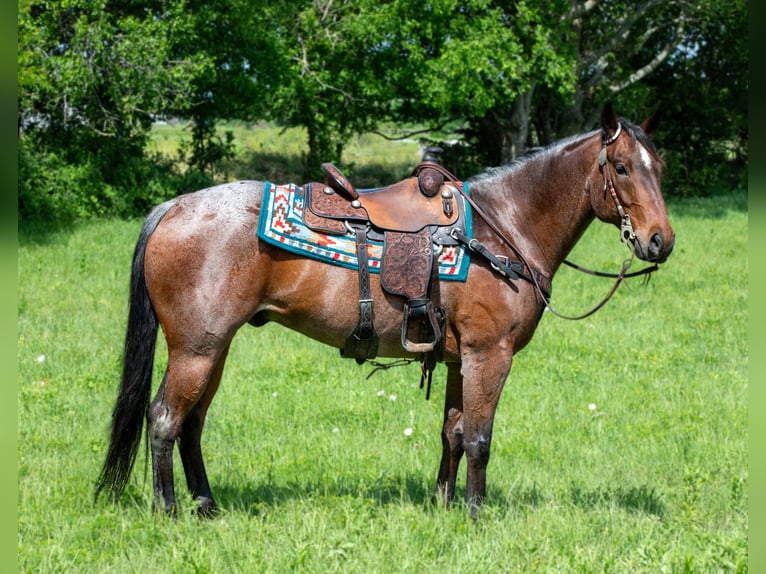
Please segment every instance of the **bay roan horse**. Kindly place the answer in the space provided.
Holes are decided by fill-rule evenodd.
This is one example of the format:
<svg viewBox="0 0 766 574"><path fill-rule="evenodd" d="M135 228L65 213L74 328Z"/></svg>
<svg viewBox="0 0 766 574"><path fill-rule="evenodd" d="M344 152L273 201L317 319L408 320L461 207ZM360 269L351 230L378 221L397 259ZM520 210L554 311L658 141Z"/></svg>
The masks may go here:
<svg viewBox="0 0 766 574"><path fill-rule="evenodd" d="M156 500L167 512L176 514L173 472L173 448L177 441L187 483L201 514L211 514L216 507L204 466L200 443L207 412L220 383L231 341L240 327L275 322L339 349L358 320L358 272L301 257L260 241L256 235L264 183L245 181L220 185L178 197L155 208L145 220L134 254L122 380L112 417L111 441L95 494L108 489L118 498L132 471L146 416ZM470 196L482 215L473 214L473 237L495 254L513 257L512 244L529 265L550 279L594 218L619 226L623 223L621 211L629 216L634 234L628 240L639 259L663 263L673 249L674 237L660 190L662 163L650 138L656 127L655 115L638 126L616 116L608 104L602 112L601 129L566 139L519 160L468 180ZM446 319L443 337L443 359L447 371L442 439L443 449L434 498L449 503L454 494L457 471L463 455L467 458L466 501L474 512L483 502L495 410L515 354L530 341L546 304L539 289L528 280L511 281L497 273L485 259L473 255L466 281L442 281L438 288ZM371 287L380 357L406 357L400 337L404 299L383 292L378 275L371 275ZM168 350L167 369L155 398L150 402L151 379L158 326L162 327Z"/></svg>

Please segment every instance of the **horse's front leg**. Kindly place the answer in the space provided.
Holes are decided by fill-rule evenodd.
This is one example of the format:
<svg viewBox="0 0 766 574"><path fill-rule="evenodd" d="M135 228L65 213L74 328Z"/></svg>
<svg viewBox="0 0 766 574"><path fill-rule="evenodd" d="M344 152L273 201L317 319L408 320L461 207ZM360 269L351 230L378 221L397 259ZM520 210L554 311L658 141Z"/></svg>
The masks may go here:
<svg viewBox="0 0 766 574"><path fill-rule="evenodd" d="M466 502L471 510L471 515L475 516L485 497L486 489L486 471L490 456L490 450L495 412L501 392L511 367L511 356L505 356L498 350L474 353L464 359L462 370L463 380L463 411L462 422L463 440L462 444L467 461Z"/></svg>
<svg viewBox="0 0 766 574"><path fill-rule="evenodd" d="M448 371L445 397L444 418L442 432L442 456L437 481L434 499L435 504L442 501L448 506L454 497L456 480L459 464L464 452L463 447L463 379L460 369L460 364L447 364Z"/></svg>

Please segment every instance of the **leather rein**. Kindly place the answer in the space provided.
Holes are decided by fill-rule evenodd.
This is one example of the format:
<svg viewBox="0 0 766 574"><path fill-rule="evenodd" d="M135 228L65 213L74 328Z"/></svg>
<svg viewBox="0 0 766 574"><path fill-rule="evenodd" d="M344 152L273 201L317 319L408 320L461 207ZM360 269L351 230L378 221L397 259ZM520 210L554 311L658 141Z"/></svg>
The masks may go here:
<svg viewBox="0 0 766 574"><path fill-rule="evenodd" d="M534 285L547 309L558 317L567 320L579 320L587 318L602 308L612 297L622 281L628 278L645 275L649 278L659 267L655 264L635 272L627 273L635 257L635 235L629 216L625 211L618 197L610 171L606 148L615 142L621 133L622 126L619 122L617 129L610 138L605 131L602 135L602 148L599 154L599 166L604 178L604 194L608 191L615 204L621 223L620 228L621 240L630 249L631 256L623 262L620 270L617 274L590 270L565 260L565 264L579 271L599 277L615 278L615 282L605 297L591 309L583 314L572 316L560 313L550 304L551 288L550 279L529 264L525 257L513 243L492 221L487 215L459 185L458 191L497 236L518 256L521 262L512 262L506 257L494 255L483 245L475 239L469 239L459 231L453 231L453 237L487 259L495 270L512 279L516 279L520 275ZM439 164L434 164L454 181L458 180Z"/></svg>

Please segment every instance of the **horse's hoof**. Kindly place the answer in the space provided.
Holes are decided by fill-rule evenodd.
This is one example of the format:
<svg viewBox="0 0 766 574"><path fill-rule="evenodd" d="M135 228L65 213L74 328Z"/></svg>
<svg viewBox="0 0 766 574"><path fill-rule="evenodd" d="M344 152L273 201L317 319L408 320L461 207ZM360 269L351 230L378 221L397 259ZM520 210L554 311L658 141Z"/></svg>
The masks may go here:
<svg viewBox="0 0 766 574"><path fill-rule="evenodd" d="M199 517L206 518L215 518L219 513L219 509L213 499L208 497L198 497L196 500L198 504L196 511Z"/></svg>

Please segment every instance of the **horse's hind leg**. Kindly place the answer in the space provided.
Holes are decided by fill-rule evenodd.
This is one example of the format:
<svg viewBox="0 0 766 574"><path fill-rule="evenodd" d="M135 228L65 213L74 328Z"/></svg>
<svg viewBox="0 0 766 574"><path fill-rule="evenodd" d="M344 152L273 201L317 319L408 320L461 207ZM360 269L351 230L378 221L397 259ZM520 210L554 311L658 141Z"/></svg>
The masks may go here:
<svg viewBox="0 0 766 574"><path fill-rule="evenodd" d="M218 508L212 495L205 468L201 448L201 436L207 411L218 388L220 383L228 350L228 346L223 352L214 369L201 398L189 413L183 423L179 440L179 449L188 487L193 497L198 503L197 512L203 516L212 516Z"/></svg>
<svg viewBox="0 0 766 574"><path fill-rule="evenodd" d="M463 390L462 385L463 381L459 364L449 364L448 370L445 399L444 418L442 433L442 456L438 475L434 502L443 501L448 506L454 496L457 473L463 453Z"/></svg>
<svg viewBox="0 0 766 574"><path fill-rule="evenodd" d="M149 407L147 415L152 459L154 494L157 502L163 505L166 513L176 514L176 503L173 472L173 449L176 439L185 438L185 445L181 447L185 466L193 471L186 476L190 486L198 490L200 496L210 495L199 446L199 440L206 411L218 385L220 375L228 344L221 350L198 355L192 351L169 351L166 373L156 396Z"/></svg>

